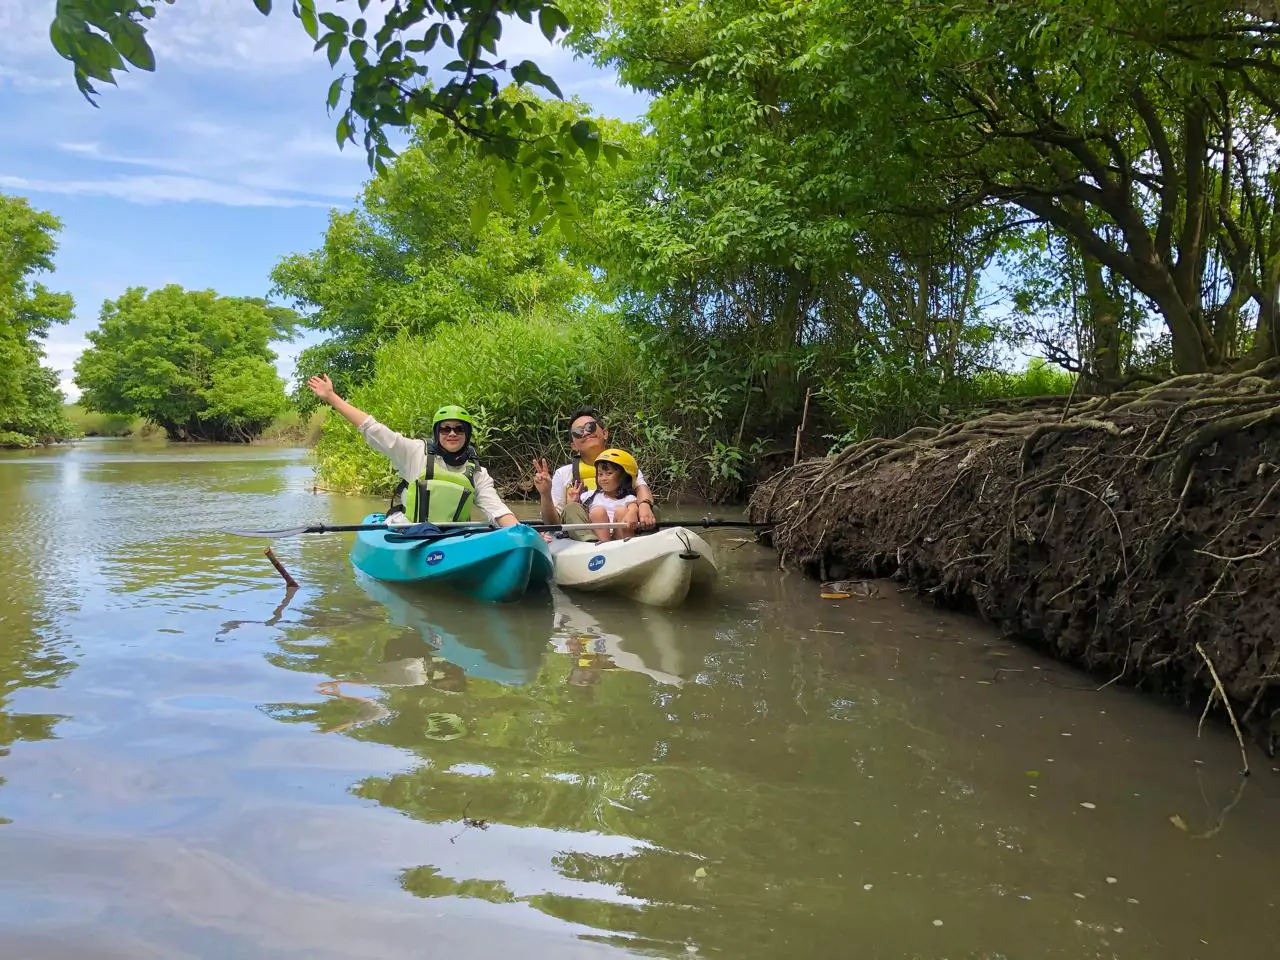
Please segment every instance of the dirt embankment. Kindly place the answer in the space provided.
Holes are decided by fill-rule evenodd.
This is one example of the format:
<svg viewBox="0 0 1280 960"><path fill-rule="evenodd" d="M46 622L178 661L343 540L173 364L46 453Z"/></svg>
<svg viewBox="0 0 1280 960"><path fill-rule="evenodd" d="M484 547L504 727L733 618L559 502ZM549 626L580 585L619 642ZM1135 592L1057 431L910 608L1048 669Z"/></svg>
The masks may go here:
<svg viewBox="0 0 1280 960"><path fill-rule="evenodd" d="M917 428L895 439L868 440L833 457L803 462L760 485L751 498L751 519L777 522L771 538L783 557L824 578L850 575L895 576L948 604L973 609L1013 635L1096 672L1102 679L1138 684L1201 706L1216 690L1211 661L1240 724L1273 755L1280 742L1280 363L1271 362L1246 374L1181 377L1151 389L1070 402L1061 398L938 428Z"/></svg>

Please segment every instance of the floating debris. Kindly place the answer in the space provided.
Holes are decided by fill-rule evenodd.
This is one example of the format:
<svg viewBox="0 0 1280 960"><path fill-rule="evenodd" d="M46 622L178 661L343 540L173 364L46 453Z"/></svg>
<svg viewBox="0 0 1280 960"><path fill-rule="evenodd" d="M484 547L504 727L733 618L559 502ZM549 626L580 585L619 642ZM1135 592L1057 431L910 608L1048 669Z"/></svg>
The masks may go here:
<svg viewBox="0 0 1280 960"><path fill-rule="evenodd" d="M693 876L697 879L704 879L707 875L707 870L703 867L699 866L695 871Z"/></svg>
<svg viewBox="0 0 1280 960"><path fill-rule="evenodd" d="M1188 826L1184 820L1179 815L1176 814L1169 816L1169 820L1174 827L1184 832L1188 831Z"/></svg>
<svg viewBox="0 0 1280 960"><path fill-rule="evenodd" d="M1109 884L1114 884L1118 883L1118 878L1111 876L1107 876L1104 881Z"/></svg>
<svg viewBox="0 0 1280 960"><path fill-rule="evenodd" d="M932 921L932 922L935 927L939 927L943 926L943 921L940 919L936 919Z"/></svg>
<svg viewBox="0 0 1280 960"><path fill-rule="evenodd" d="M1081 802L1079 805L1084 808L1091 810L1096 809L1096 804L1089 802Z"/></svg>
<svg viewBox="0 0 1280 960"><path fill-rule="evenodd" d="M869 891L873 889L873 884L869 883L863 885L864 891Z"/></svg>

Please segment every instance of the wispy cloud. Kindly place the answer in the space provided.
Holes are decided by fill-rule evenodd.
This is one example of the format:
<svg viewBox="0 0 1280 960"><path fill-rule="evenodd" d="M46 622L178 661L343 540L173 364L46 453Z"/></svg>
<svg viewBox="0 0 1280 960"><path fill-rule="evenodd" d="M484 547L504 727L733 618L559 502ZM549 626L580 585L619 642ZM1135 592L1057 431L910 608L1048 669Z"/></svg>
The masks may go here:
<svg viewBox="0 0 1280 960"><path fill-rule="evenodd" d="M48 180L0 175L0 188L26 192L113 197L135 203L156 204L168 202L209 203L237 207L334 207L331 202L254 189L242 185L221 183L193 177L173 176L132 177L92 180Z"/></svg>
<svg viewBox="0 0 1280 960"><path fill-rule="evenodd" d="M349 203L358 187L362 170L353 159L345 164L347 177L335 176L334 166L354 155L350 149L345 157L335 158L336 146L326 139L304 130L286 138L273 138L269 144L255 131L228 131L203 130L185 141L177 136L161 147L166 153L134 154L114 150L97 142L65 142L57 144L58 149L68 154L98 163L141 168L191 178L232 184L249 189L288 196L295 193L314 198L330 198ZM213 142L227 143L225 150L211 151L208 145Z"/></svg>

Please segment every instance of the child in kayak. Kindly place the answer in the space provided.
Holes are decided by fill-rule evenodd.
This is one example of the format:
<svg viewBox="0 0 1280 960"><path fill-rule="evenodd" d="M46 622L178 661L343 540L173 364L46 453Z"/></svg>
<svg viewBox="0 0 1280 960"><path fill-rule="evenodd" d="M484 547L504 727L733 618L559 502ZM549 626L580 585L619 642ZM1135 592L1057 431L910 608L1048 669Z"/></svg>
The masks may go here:
<svg viewBox="0 0 1280 960"><path fill-rule="evenodd" d="M624 539L635 535L639 510L635 489L638 466L634 456L614 447L601 452L594 461L596 489L580 501L587 510L590 522L599 524L626 523L626 528L596 527L594 531L598 540L605 541ZM582 492L581 484L571 484L568 493L570 499L579 499Z"/></svg>

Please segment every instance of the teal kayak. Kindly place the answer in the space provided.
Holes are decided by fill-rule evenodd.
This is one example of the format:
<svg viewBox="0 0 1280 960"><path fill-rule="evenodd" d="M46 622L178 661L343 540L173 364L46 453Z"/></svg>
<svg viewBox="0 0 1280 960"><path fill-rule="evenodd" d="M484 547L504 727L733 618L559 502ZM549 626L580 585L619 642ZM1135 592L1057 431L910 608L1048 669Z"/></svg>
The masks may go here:
<svg viewBox="0 0 1280 960"><path fill-rule="evenodd" d="M358 570L379 581L444 585L481 600L502 602L517 599L529 588L552 580L553 564L548 546L538 532L525 525L519 524L510 527L478 530L434 540L394 540L383 530L357 532L350 555L351 561ZM379 513L364 517L363 523L382 523L386 516Z"/></svg>

